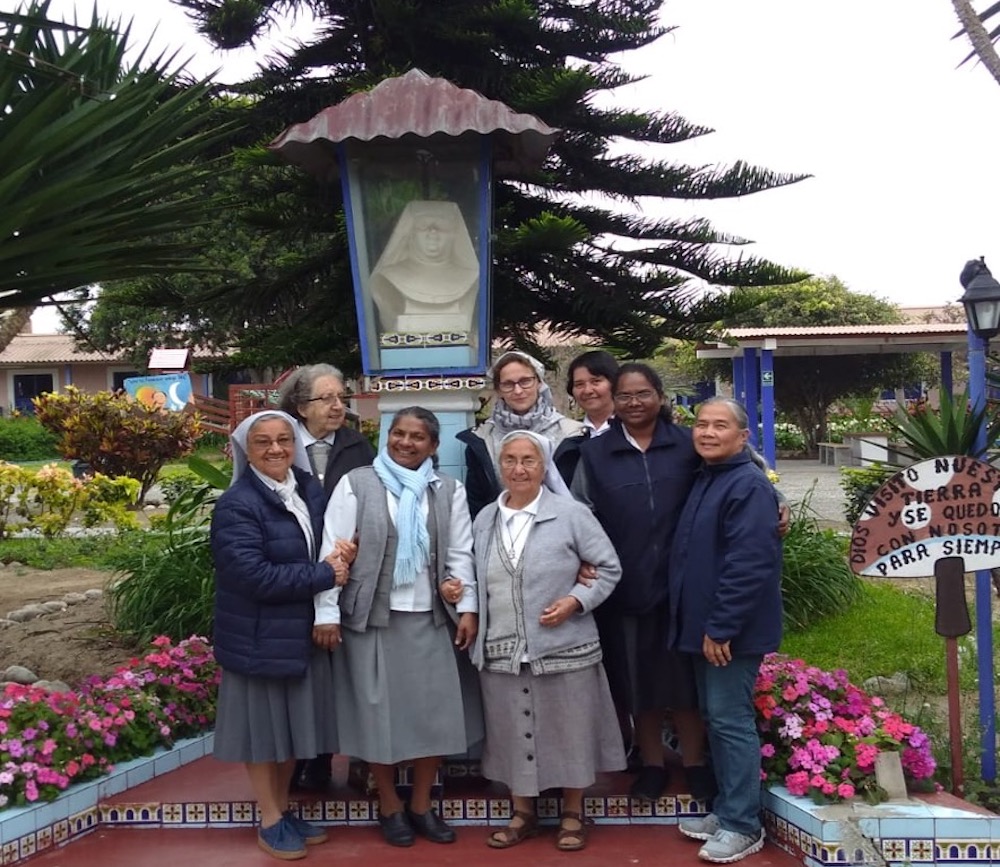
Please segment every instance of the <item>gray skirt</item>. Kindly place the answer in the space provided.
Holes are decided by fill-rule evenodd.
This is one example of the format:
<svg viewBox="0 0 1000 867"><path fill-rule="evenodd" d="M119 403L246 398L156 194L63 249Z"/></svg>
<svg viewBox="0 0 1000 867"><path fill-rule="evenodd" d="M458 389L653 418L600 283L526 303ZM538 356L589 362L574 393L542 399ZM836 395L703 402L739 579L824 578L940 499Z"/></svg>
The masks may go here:
<svg viewBox="0 0 1000 867"><path fill-rule="evenodd" d="M213 755L221 761L259 763L312 758L319 754L337 752L336 731L331 692L321 687L323 680L330 677L329 653L318 649L313 652L305 677L299 678L272 678L252 677L224 670L218 694Z"/></svg>
<svg viewBox="0 0 1000 867"><path fill-rule="evenodd" d="M482 761L483 775L489 779L505 783L514 795L528 797L554 787L585 788L594 783L597 772L623 770L626 764L616 713L603 667L597 664L578 671L535 676L527 665L522 665L518 675L482 671L480 675L487 729Z"/></svg>
<svg viewBox="0 0 1000 867"><path fill-rule="evenodd" d="M418 758L464 754L470 745L482 739L482 715L479 693L469 691L474 681L466 652L457 652L447 625L435 626L431 612L391 612L387 628L370 628L364 632L342 630L343 643L333 654L333 679L340 753L377 764L392 764Z"/></svg>

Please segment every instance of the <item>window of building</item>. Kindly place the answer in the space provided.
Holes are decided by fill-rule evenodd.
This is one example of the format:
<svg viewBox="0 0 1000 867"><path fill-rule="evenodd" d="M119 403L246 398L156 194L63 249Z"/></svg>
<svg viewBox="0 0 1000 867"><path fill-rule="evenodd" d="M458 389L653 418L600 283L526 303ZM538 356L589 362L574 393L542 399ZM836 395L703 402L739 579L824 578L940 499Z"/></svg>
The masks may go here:
<svg viewBox="0 0 1000 867"><path fill-rule="evenodd" d="M53 375L45 373L35 374L14 374L12 378L13 391L12 396L13 408L21 413L34 414L34 408L31 402L33 398L37 397L44 393L52 392L54 387Z"/></svg>

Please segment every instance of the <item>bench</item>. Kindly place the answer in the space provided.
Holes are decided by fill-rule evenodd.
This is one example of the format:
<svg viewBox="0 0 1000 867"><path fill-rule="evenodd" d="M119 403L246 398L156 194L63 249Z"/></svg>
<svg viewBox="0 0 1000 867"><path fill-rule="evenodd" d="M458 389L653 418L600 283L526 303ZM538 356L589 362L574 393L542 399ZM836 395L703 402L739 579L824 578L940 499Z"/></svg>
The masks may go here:
<svg viewBox="0 0 1000 867"><path fill-rule="evenodd" d="M823 442L817 443L820 463L836 467L847 466L851 465L851 445L843 443Z"/></svg>

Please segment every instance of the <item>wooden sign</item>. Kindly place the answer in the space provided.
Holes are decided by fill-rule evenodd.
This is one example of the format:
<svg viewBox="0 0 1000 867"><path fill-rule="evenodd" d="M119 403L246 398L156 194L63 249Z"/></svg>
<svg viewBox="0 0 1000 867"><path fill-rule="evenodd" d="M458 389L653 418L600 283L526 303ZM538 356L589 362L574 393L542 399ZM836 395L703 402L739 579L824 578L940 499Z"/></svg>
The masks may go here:
<svg viewBox="0 0 1000 867"><path fill-rule="evenodd" d="M929 459L905 468L882 485L868 503L854 527L850 551L850 563L854 573L865 576L897 578L933 576L938 559L955 557L962 558L966 572L1000 566L1000 470L984 462L965 456L949 456Z"/></svg>
<svg viewBox="0 0 1000 867"><path fill-rule="evenodd" d="M850 564L858 575L891 578L935 576L935 631L945 638L949 720L954 794L962 794L962 739L957 638L972 631L965 591L965 572L1000 567L1000 471L988 464L964 455L932 458L906 467L882 485L868 503L854 527L851 541Z"/></svg>

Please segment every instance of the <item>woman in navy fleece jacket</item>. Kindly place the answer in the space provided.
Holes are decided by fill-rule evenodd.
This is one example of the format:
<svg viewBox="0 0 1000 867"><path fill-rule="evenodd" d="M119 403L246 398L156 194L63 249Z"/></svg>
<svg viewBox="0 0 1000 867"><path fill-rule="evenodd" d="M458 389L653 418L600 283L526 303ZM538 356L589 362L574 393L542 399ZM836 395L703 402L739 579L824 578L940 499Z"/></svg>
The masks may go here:
<svg viewBox="0 0 1000 867"><path fill-rule="evenodd" d="M730 863L762 848L764 835L760 820L760 755L753 700L754 684L763 655L778 649L782 635L781 546L772 485L753 463L747 448L747 416L741 405L727 398L714 398L700 404L693 434L694 447L703 461L679 520L673 542L669 573L670 595L670 646L693 657L700 709L706 726L719 791L708 817L682 821L679 829L687 836L704 841L699 857L717 863Z"/></svg>

